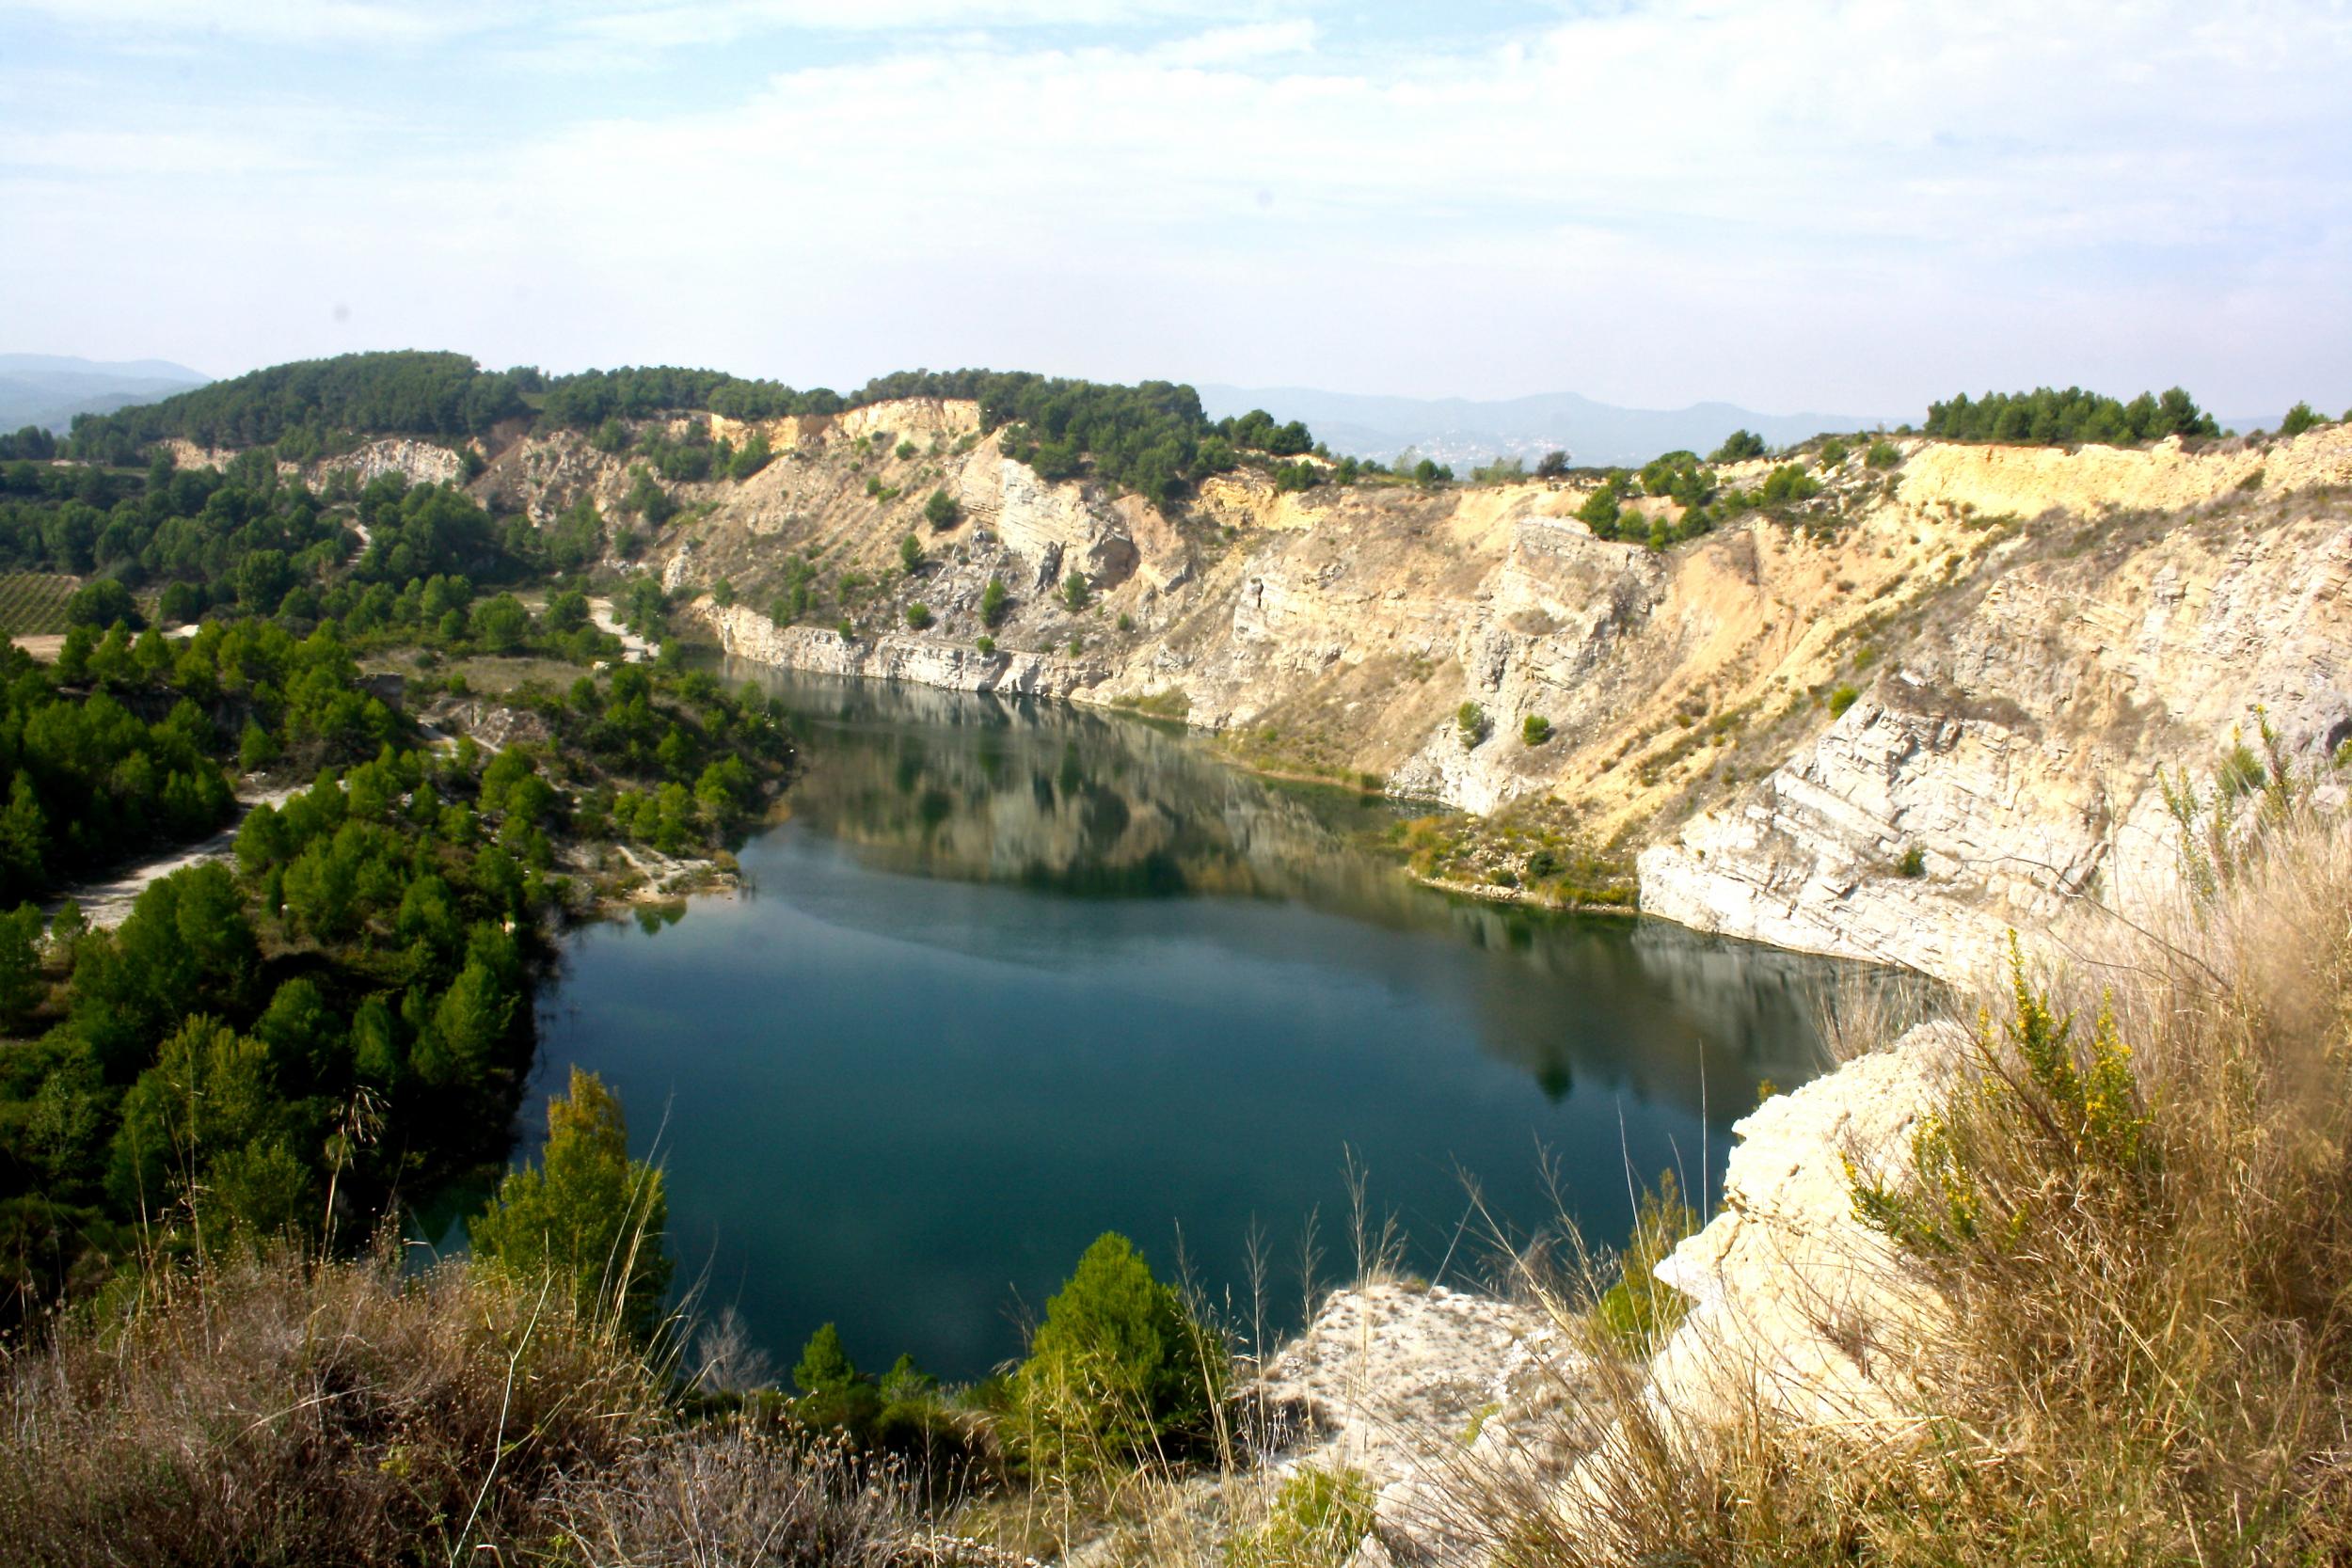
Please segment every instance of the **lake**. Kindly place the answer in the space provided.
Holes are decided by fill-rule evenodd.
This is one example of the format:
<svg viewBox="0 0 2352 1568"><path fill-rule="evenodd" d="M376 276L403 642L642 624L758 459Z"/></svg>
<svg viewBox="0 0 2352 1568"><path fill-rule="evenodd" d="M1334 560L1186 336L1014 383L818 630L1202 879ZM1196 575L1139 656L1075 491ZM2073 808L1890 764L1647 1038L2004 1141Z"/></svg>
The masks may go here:
<svg viewBox="0 0 2352 1568"><path fill-rule="evenodd" d="M709 1307L732 1303L782 1369L818 1323L834 1320L860 1366L882 1368L903 1350L951 1381L979 1377L1021 1350L1022 1332L1090 1240L1114 1228L1248 1320L1254 1250L1272 1328L1299 1319L1303 1245L1319 1243L1322 1285L1352 1273L1351 1164L1375 1218L1394 1220L1409 1269L1452 1284L1476 1280L1500 1229L1521 1242L1572 1217L1596 1243L1618 1244L1631 1225L1630 1183L1676 1168L1688 1190L1716 1191L1729 1130L1768 1079L1787 1088L1818 1070L1823 997L1849 967L1624 917L1563 915L1450 897L1415 885L1373 844L1400 809L1339 792L1285 788L1232 769L1170 727L1057 705L795 676L729 663L726 679L757 681L789 705L804 758L785 821L752 839L739 856L752 892L577 932L540 1017L540 1065L526 1123L573 1063L599 1071L624 1097L633 1147L667 1167L673 1251Z"/></svg>

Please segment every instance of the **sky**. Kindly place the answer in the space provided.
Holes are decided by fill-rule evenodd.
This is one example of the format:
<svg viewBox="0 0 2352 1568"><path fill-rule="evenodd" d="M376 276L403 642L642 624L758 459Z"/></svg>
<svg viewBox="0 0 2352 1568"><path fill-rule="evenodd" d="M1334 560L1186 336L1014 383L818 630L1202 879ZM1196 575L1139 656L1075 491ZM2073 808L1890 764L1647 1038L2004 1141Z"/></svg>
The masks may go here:
<svg viewBox="0 0 2352 1568"><path fill-rule="evenodd" d="M0 0L0 350L175 359L212 374L363 348L457 348L494 367L686 363L844 388L890 369L984 365L1073 374L1486 399L1563 389L1641 407L1724 399L1759 409L1907 417L1951 391L2077 383L2121 395L2179 383L2224 415L2352 401L2352 0L1840 3L1825 0L1302 4L1177 0Z"/></svg>

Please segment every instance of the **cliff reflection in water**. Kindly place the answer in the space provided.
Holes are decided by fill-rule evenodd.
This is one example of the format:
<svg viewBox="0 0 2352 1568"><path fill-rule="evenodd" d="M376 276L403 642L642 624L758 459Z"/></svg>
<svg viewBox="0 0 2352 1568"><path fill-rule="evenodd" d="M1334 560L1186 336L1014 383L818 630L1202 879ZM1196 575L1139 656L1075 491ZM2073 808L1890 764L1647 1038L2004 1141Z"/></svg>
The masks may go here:
<svg viewBox="0 0 2352 1568"><path fill-rule="evenodd" d="M1237 897L1293 902L1389 931L1454 935L1500 968L1472 991L1483 1050L1528 1073L1555 1101L1582 1086L1735 1115L1766 1078L1787 1088L1819 1071L1818 1024L1836 980L1886 981L1859 969L1622 916L1573 916L1443 895L1416 884L1371 844L1413 810L1344 791L1272 784L1224 765L1174 726L1020 699L796 675L728 661L727 679L755 681L784 699L803 739L806 766L789 799L802 828L845 845L869 869L943 879L1012 884L1079 898ZM1327 964L1359 951L1396 987L1460 985L1459 964L1418 944L1356 947L1288 926L1252 932L1253 956ZM1007 956L1005 932L949 924L925 930L925 939L993 958Z"/></svg>

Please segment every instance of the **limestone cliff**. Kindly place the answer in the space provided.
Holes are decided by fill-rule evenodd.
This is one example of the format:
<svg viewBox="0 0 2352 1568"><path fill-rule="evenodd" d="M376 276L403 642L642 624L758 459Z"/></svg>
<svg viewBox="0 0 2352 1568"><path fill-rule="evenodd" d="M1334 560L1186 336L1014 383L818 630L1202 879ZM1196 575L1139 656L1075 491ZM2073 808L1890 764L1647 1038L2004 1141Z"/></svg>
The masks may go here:
<svg viewBox="0 0 2352 1568"><path fill-rule="evenodd" d="M1570 482L1423 489L1395 482L1283 494L1252 471L1210 481L1184 506L1166 510L1085 482L1048 483L1006 455L969 403L910 400L754 426L696 415L657 429L666 438L767 439L776 457L750 477L667 484L676 515L652 529L625 511L637 463L564 431L517 433L491 451L476 494L545 524L584 496L605 514L612 566L656 571L728 653L804 670L1138 707L1184 719L1252 764L1487 812L1548 800L1591 842L1637 862L1645 909L1720 932L1965 974L2010 923L2043 924L2086 897L2126 905L2169 876L2173 847L2153 778L2160 764L2204 781L2260 707L2298 756L2317 758L2352 735L2350 428L2327 426L2290 440L2071 451L1899 441L1893 468L1804 457L1824 492L1662 551L1597 538L1573 516L1589 490ZM321 467L447 478L455 456L419 443L379 443ZM958 503L946 528L923 518L934 491ZM1724 469L1724 483L1755 486L1770 463ZM1527 873L1500 851L1472 876ZM1522 738L1530 716L1549 721L1549 740Z"/></svg>

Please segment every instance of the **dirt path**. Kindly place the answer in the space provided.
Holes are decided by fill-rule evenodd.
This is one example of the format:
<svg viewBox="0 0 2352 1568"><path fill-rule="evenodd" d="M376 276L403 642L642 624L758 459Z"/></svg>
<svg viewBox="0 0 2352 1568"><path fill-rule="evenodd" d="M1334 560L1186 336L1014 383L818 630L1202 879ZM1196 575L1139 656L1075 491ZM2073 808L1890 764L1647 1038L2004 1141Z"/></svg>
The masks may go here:
<svg viewBox="0 0 2352 1568"><path fill-rule="evenodd" d="M649 662L659 651L653 644L628 631L618 619L612 602L608 598L591 597L588 602L592 621L598 629L617 638L622 642L626 660L631 662Z"/></svg>
<svg viewBox="0 0 2352 1568"><path fill-rule="evenodd" d="M110 929L125 920L140 893L150 884L185 867L230 857L242 819L254 806L264 803L278 807L300 790L291 787L240 798L237 820L217 833L199 843L179 847L159 858L127 868L111 878L72 886L45 908L51 915L67 898L77 902L87 926Z"/></svg>

